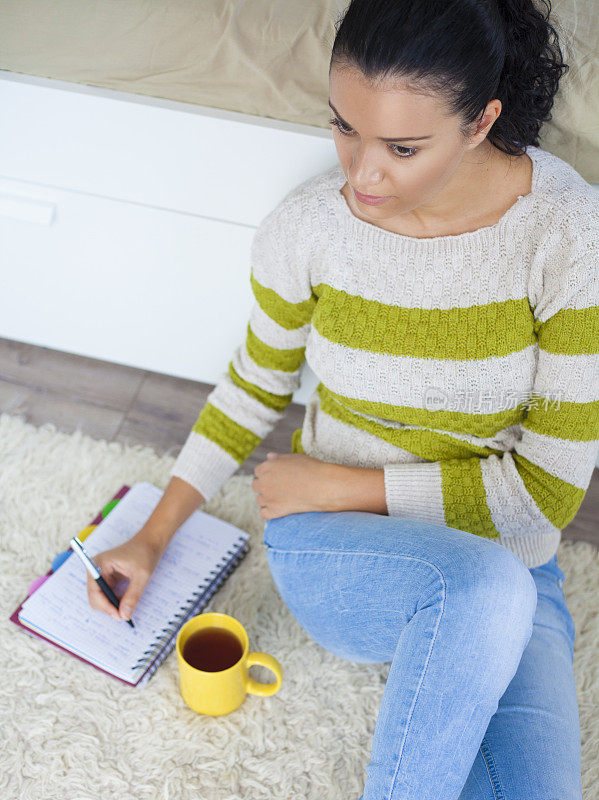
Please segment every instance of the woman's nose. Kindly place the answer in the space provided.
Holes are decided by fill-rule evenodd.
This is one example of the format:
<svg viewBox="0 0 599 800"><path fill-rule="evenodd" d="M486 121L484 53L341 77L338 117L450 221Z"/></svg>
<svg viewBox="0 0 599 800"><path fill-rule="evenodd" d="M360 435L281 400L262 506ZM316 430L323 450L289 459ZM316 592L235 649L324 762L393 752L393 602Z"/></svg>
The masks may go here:
<svg viewBox="0 0 599 800"><path fill-rule="evenodd" d="M376 186L382 185L384 178L383 171L375 161L372 153L366 151L364 145L359 145L352 160L352 164L348 171L347 178L352 187L364 194L377 194Z"/></svg>

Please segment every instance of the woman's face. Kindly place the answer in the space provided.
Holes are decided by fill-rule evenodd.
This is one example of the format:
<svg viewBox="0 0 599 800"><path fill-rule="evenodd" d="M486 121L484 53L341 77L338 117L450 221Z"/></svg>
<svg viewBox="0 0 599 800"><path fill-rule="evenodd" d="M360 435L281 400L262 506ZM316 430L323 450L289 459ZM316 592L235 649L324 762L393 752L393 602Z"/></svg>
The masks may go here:
<svg viewBox="0 0 599 800"><path fill-rule="evenodd" d="M434 219L445 219L468 195L472 207L472 193L467 192L472 181L474 161L480 166L482 150L496 150L485 138L497 115L493 110L494 100L488 107L475 135L466 143L459 133L459 117L446 115L437 99L400 88L397 83L375 87L365 79L362 73L348 66L341 68L332 66L329 81L334 143L356 207L362 215L376 221L389 220L405 213L413 220L434 224ZM382 203L375 205L366 204L356 193L386 197ZM464 155L482 142L486 142L472 162L465 160Z"/></svg>

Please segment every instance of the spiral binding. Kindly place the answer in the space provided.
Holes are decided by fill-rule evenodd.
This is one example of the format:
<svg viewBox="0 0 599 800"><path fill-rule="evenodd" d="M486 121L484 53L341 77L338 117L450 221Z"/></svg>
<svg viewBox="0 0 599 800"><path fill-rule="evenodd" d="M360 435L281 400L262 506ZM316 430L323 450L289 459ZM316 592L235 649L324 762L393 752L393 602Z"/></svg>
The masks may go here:
<svg viewBox="0 0 599 800"><path fill-rule="evenodd" d="M216 565L216 569L210 570L211 578L207 578L205 583L201 583L173 617L161 631L153 642L148 650L144 651L144 657L140 658L132 669L133 672L146 668L136 685L141 686L145 685L174 648L178 631L187 620L204 609L212 596L251 549L249 543L241 535L236 542L237 548L225 551L231 558L227 559L223 557L223 561ZM239 546L245 542L245 547Z"/></svg>

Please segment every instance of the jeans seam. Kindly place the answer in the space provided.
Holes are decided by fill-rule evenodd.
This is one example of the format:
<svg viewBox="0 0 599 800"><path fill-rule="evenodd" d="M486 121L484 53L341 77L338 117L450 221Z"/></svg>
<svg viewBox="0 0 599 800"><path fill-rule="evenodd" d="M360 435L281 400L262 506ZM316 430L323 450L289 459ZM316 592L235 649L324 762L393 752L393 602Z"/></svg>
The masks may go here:
<svg viewBox="0 0 599 800"><path fill-rule="evenodd" d="M333 550L326 550L321 548L314 550L301 549L299 550L292 550L285 548L276 548L264 542L265 549L280 553L288 554L302 554L306 553L315 554L340 555L368 555L380 557L400 558L413 560L423 563L430 567L438 573L444 582L443 574L436 565L424 559L411 555L404 555L397 553L382 553L375 551L365 551Z"/></svg>
<svg viewBox="0 0 599 800"><path fill-rule="evenodd" d="M493 791L495 800L506 800L499 781L499 775L492 754L491 750L484 736L480 746L481 753L486 766Z"/></svg>
<svg viewBox="0 0 599 800"><path fill-rule="evenodd" d="M444 611L446 599L446 583L443 575L437 567L423 560L422 561L428 564L434 568L440 575L443 587L443 597L441 610L438 616L435 631L427 655L426 662L422 671L418 687L409 712L408 718L406 722L404 735L398 756L397 766L392 781L389 796L389 800L391 800L400 766L406 739L413 714L414 709L419 696L421 687L429 665L433 647L435 643L439 627ZM415 559L420 561L421 559Z"/></svg>

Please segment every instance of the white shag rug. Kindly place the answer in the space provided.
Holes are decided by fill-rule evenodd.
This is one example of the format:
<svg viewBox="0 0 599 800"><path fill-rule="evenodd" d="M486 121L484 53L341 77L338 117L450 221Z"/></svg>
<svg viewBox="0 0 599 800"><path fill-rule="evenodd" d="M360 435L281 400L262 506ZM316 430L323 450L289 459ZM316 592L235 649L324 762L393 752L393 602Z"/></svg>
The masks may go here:
<svg viewBox="0 0 599 800"><path fill-rule="evenodd" d="M179 693L176 653L172 652L143 690L131 688L41 640L34 639L8 620L33 579L47 572L52 560L122 486L142 479L166 489L174 456L159 456L150 448L95 440L79 431L66 435L50 422L38 428L6 412L0 415L0 509L2 621L1 625L0 680L0 797L7 800L251 800L356 800L362 793L374 727L390 664L357 664L340 659L313 641L286 608L272 579L263 546L264 520L259 516L250 476L235 476L201 509L249 531L251 550L205 608L235 616L247 627L251 649L271 653L282 663L284 673L282 689L270 699L250 695L236 711L221 717L200 716L186 706ZM558 557L566 578L564 589L576 626L575 671L581 721L584 800L599 800L599 716L599 658L599 555L591 544L561 542ZM251 667L252 677L269 683L274 677L264 667Z"/></svg>

